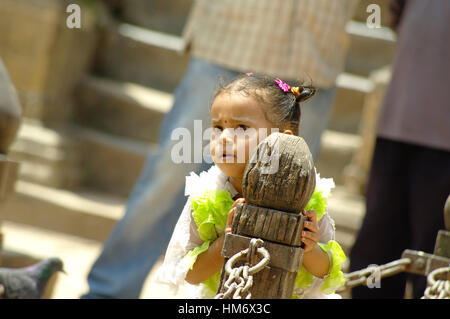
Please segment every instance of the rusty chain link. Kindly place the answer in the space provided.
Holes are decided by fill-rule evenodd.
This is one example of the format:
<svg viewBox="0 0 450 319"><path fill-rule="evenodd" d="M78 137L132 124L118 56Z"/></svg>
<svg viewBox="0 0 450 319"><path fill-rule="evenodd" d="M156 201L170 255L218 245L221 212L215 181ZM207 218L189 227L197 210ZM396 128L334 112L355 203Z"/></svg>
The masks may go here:
<svg viewBox="0 0 450 319"><path fill-rule="evenodd" d="M367 285L369 279L375 275L375 271L379 273L377 279L381 280L383 278L395 275L402 272L406 271L406 267L412 263L411 258L402 258L397 260L396 260L380 266L372 265L363 269L350 273L344 275L346 281L344 285L336 290L338 293L350 288L361 285ZM444 267L440 268L437 268L427 275L427 287L422 298L423 299L450 299L450 274L450 267ZM447 274L447 279L436 279L437 276Z"/></svg>
<svg viewBox="0 0 450 319"><path fill-rule="evenodd" d="M249 247L237 253L230 258L225 265L226 276L228 277L224 284L226 291L216 295L214 299L251 299L251 294L250 290L253 284L253 275L262 270L270 262L270 254L263 246L264 242L260 239L253 238L250 242ZM368 285L370 279L375 277L376 282L384 278L395 275L399 273L407 271L407 267L414 262L409 258L402 258L380 266L376 265L372 265L360 270L345 274L345 284L335 291L339 293L359 285ZM450 266L438 268L429 273L427 277L428 284L422 299L450 299ZM236 262L244 256L248 258L244 265L237 267L233 267ZM262 258L256 265L250 266L256 262L256 254L262 255ZM436 277L446 274L448 279L436 279Z"/></svg>
<svg viewBox="0 0 450 319"><path fill-rule="evenodd" d="M371 265L363 269L346 274L344 274L345 279L345 283L342 287L338 288L336 292L341 292L353 287L361 285L367 285L369 278L374 276L378 272L379 272L378 276L380 280L386 277L392 276L405 271L406 267L412 262L410 258L403 258L396 260L380 266Z"/></svg>
<svg viewBox="0 0 450 319"><path fill-rule="evenodd" d="M431 272L427 277L427 287L425 290L424 295L421 299L450 299L450 281L448 278L450 278L450 267L441 267L443 268L438 268ZM439 275L443 275L447 274L447 280L437 279L435 278Z"/></svg>
<svg viewBox="0 0 450 319"><path fill-rule="evenodd" d="M250 290L253 284L253 275L262 270L270 261L270 254L263 246L264 242L260 239L252 238L248 248L237 253L230 258L225 265L226 274L228 278L224 284L224 288L228 289L224 292L216 295L214 299L251 299L251 294ZM247 261L244 265L237 267L233 267L236 262L245 255L247 257ZM256 254L262 255L262 259L255 265L251 266L256 259Z"/></svg>

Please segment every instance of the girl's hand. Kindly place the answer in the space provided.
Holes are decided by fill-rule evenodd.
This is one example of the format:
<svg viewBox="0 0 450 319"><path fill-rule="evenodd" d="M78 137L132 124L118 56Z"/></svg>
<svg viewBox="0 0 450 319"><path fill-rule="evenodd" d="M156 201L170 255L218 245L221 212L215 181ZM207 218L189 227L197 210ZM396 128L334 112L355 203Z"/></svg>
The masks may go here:
<svg viewBox="0 0 450 319"><path fill-rule="evenodd" d="M309 219L304 223L304 229L301 235L301 239L304 244L304 252L306 253L312 251L316 247L319 240L319 228L317 222L317 217L315 211L311 210L312 211L305 211L301 212Z"/></svg>
<svg viewBox="0 0 450 319"><path fill-rule="evenodd" d="M238 203L246 203L245 198L238 198L233 204L228 214L225 230L225 233L231 233L232 231L232 223L235 211L236 211L236 207Z"/></svg>

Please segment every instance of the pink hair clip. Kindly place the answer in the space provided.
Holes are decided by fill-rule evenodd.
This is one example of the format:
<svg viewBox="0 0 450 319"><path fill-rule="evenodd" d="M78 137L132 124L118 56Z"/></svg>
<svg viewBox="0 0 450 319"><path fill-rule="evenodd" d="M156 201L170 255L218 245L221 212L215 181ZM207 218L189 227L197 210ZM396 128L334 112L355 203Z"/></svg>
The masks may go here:
<svg viewBox="0 0 450 319"><path fill-rule="evenodd" d="M291 88L290 85L282 81L282 80L278 78L276 79L275 80L275 81L280 88L285 92L289 92Z"/></svg>
<svg viewBox="0 0 450 319"><path fill-rule="evenodd" d="M250 72L245 74L247 75L245 76L252 76L254 74Z"/></svg>

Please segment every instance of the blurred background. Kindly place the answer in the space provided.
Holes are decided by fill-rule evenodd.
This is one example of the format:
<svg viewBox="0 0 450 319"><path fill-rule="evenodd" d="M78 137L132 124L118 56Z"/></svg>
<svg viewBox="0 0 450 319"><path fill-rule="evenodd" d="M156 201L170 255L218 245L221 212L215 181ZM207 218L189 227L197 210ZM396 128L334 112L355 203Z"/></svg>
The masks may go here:
<svg viewBox="0 0 450 319"><path fill-rule="evenodd" d="M19 162L17 179L9 196L0 205L0 267L21 267L46 257L57 256L64 260L67 275L58 274L49 287L47 298L77 298L87 290L86 275L101 250L103 242L123 213L127 197L138 176L149 150L157 147L159 124L172 105L172 93L184 73L189 57L181 53L183 42L181 35L192 0L83 0L0 0L0 55L18 93L23 115L18 133L7 154L8 161ZM390 69L396 42L394 32L388 27L388 0L361 0L355 15L346 28L351 40L344 71L337 79L337 91L330 123L324 135L317 167L323 177L333 177L337 185L332 197L329 210L336 222L336 236L348 256L364 214L364 194L375 138L374 131L379 107L390 76ZM147 279L141 298L174 298L163 286L150 285L155 268ZM66 27L67 6L74 2L81 6L81 29L70 29ZM382 28L370 29L366 24L368 4L380 4Z"/></svg>

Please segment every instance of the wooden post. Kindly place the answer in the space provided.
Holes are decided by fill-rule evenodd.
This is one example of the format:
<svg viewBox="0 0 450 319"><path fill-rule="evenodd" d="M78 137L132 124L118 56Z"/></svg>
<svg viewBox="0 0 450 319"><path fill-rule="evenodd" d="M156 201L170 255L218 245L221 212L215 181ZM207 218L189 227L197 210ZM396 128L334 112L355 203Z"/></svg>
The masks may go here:
<svg viewBox="0 0 450 319"><path fill-rule="evenodd" d="M20 105L16 92L10 80L5 67L0 58L0 214L1 212L1 204L13 190L14 183L17 178L18 167L18 163L10 160L7 157L8 150L17 133L20 124L20 120L22 111ZM0 229L0 266L1 264L1 254L3 237ZM1 213L0 215L0 227L1 225Z"/></svg>
<svg viewBox="0 0 450 319"><path fill-rule="evenodd" d="M300 234L306 217L300 214L308 202L315 188L315 171L312 156L307 145L303 139L296 136L278 133L274 133L261 142L250 158L245 170L242 187L246 203L237 205L232 225L232 233L225 236L222 254L225 258L225 262L235 254L249 247L251 238L260 238L264 240L264 246L270 254L270 263L260 272L254 275L252 288L250 290L253 299L282 299L291 298L297 273L302 263L303 252ZM226 274L223 266L218 294L226 291L224 284L226 280ZM245 263L244 259L241 264Z"/></svg>
<svg viewBox="0 0 450 319"><path fill-rule="evenodd" d="M434 255L443 257L450 258L450 193L444 207L444 219L446 230L441 230L439 231L436 239L434 251Z"/></svg>

